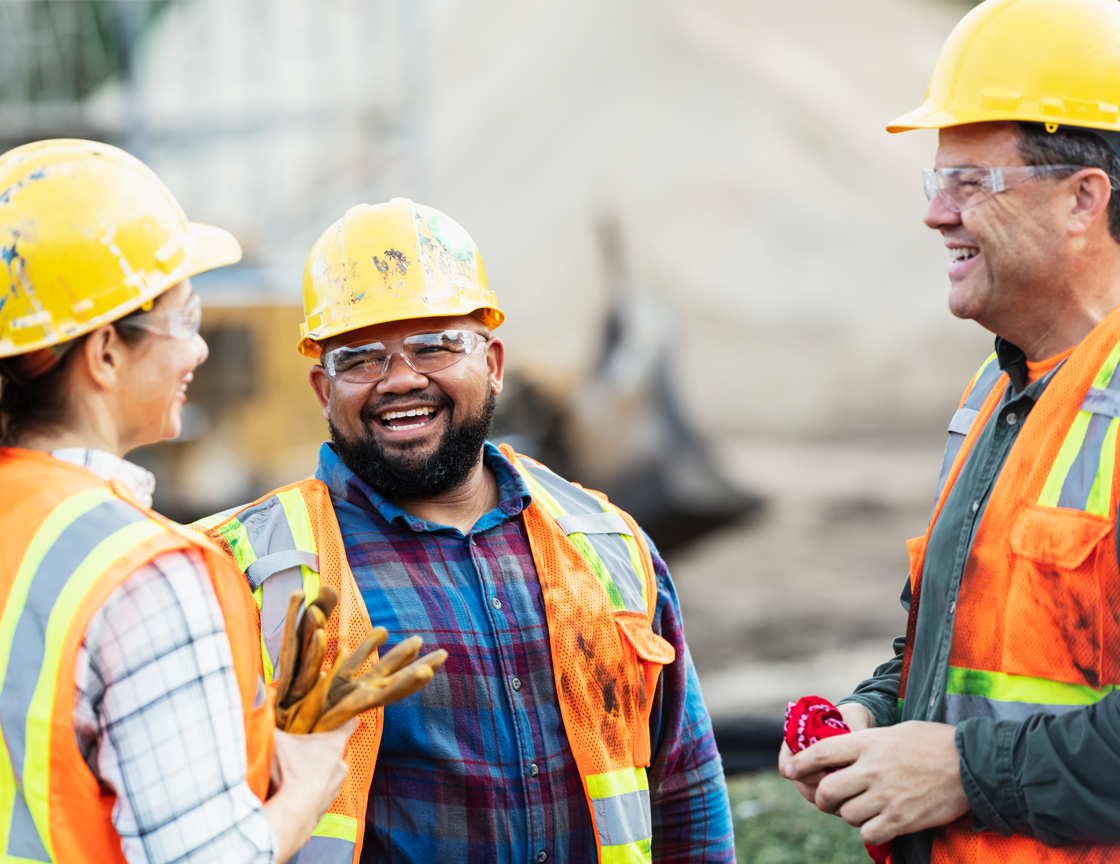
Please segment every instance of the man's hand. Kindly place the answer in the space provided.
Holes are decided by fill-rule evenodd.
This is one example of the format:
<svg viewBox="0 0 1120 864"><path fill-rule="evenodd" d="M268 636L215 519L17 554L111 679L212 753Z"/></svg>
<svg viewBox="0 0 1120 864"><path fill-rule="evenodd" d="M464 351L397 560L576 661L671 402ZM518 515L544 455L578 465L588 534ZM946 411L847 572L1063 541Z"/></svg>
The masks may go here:
<svg viewBox="0 0 1120 864"><path fill-rule="evenodd" d="M790 779L808 785L817 780L815 803L825 813L835 813L854 826L860 827L863 841L872 845L885 843L896 836L951 822L970 810L960 779L959 757L954 741L954 727L939 723L911 721L894 726L828 738L789 758L782 772ZM840 769L821 777L821 772L829 767Z"/></svg>
<svg viewBox="0 0 1120 864"><path fill-rule="evenodd" d="M290 859L310 839L312 832L335 798L349 769L343 760L348 740L358 725L358 719L354 718L330 732L305 735L291 735L276 729L274 757L272 768L273 794L264 805L265 814L276 837L278 846L276 860L280 864Z"/></svg>
<svg viewBox="0 0 1120 864"><path fill-rule="evenodd" d="M866 707L857 703L846 703L836 707L844 721L853 732L874 728L876 724L874 717ZM804 798L811 803L816 803L817 786L826 774L823 770L810 775L794 780L795 785ZM787 767L794 755L783 740L779 756L779 770L782 776L788 776Z"/></svg>

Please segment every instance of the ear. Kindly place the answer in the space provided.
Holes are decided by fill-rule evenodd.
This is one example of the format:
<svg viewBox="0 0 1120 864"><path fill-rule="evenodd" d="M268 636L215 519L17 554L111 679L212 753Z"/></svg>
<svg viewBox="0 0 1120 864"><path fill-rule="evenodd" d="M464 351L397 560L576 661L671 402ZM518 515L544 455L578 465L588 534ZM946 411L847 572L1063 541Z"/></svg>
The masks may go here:
<svg viewBox="0 0 1120 864"><path fill-rule="evenodd" d="M96 329L89 334L82 345L82 357L86 371L95 386L103 390L113 390L121 379L126 359L127 347L121 339L114 326L106 325Z"/></svg>
<svg viewBox="0 0 1120 864"><path fill-rule="evenodd" d="M309 381L319 403L324 419L330 421L330 412L329 408L330 398L330 380L324 368L319 364L314 364L309 370Z"/></svg>
<svg viewBox="0 0 1120 864"><path fill-rule="evenodd" d="M1097 222L1104 218L1104 226L1107 231L1107 209L1112 193L1110 178L1100 169L1085 169L1069 178L1069 182L1074 184L1072 205L1067 222L1067 231L1070 237L1079 237L1086 234Z"/></svg>
<svg viewBox="0 0 1120 864"><path fill-rule="evenodd" d="M497 337L491 339L487 346L486 359L488 371L488 376L493 393L497 395L501 393L503 388L504 364L505 360L504 343Z"/></svg>

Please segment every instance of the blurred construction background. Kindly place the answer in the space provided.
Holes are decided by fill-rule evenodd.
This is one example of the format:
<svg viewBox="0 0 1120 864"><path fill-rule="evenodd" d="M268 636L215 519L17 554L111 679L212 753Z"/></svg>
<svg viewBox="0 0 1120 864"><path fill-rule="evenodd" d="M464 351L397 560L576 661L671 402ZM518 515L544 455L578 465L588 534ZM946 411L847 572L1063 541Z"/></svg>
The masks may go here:
<svg viewBox="0 0 1120 864"><path fill-rule="evenodd" d="M605 489L643 520L671 563L707 699L731 753L736 734L772 730L786 700L811 692L838 699L885 658L905 623L897 598L907 571L904 539L924 530L946 427L965 383L990 349L989 334L952 318L945 307L947 254L925 226L919 169L932 163L935 138L922 132L888 137L883 124L917 103L944 37L971 3L888 0L771 0L767 2L430 2L426 0L275 2L119 2L0 0L0 142L5 148L38 138L76 136L111 141L142 157L167 182L192 219L229 228L245 247L243 264L197 279L212 355L190 390L183 438L137 454L159 476L158 508L187 521L311 473L324 428L296 350L302 259L318 235L351 205L406 195L447 212L476 239L509 322L502 329L514 375L502 405L498 433L579 481Z"/></svg>

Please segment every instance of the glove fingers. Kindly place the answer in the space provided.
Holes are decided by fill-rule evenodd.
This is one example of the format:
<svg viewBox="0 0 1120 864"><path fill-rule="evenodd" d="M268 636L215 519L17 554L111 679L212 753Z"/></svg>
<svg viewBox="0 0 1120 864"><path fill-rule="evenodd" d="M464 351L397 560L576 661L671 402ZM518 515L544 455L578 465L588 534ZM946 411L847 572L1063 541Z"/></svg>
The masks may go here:
<svg viewBox="0 0 1120 864"><path fill-rule="evenodd" d="M311 638L309 646L302 659L299 671L292 682L288 694L289 702L293 702L302 698L307 694L317 681L321 665L326 651L327 635L325 629L316 629Z"/></svg>
<svg viewBox="0 0 1120 864"><path fill-rule="evenodd" d="M423 643L421 637L413 636L399 643L384 655L360 680L371 682L389 676L409 664L416 658Z"/></svg>
<svg viewBox="0 0 1120 864"><path fill-rule="evenodd" d="M329 620L339 600L339 593L333 586L320 584L318 595L311 601L311 605L318 607L322 612L325 620Z"/></svg>
<svg viewBox="0 0 1120 864"><path fill-rule="evenodd" d="M345 662L344 666L339 672L340 677L346 679L352 679L357 676L362 666L370 655L378 648L385 643L389 635L385 628L380 626L374 628L365 638L355 651Z"/></svg>
<svg viewBox="0 0 1120 864"><path fill-rule="evenodd" d="M301 589L291 593L285 620L284 632L280 654L277 682L276 703L278 708L287 697L291 682L296 670L296 664L298 660L299 644L297 637L297 627L299 610L304 600L305 594Z"/></svg>

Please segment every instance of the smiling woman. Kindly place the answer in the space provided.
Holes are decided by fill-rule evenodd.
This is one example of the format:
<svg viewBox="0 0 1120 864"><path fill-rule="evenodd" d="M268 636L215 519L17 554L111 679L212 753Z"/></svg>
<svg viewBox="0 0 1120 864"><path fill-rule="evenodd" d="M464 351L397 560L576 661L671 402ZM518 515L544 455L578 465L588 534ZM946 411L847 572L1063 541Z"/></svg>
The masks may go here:
<svg viewBox="0 0 1120 864"><path fill-rule="evenodd" d="M93 141L41 141L0 156L0 248L10 282L0 301L0 521L6 528L0 555L0 714L9 771L0 773L0 822L8 826L8 854L40 861L152 863L192 857L196 852L229 861L287 860L307 841L347 774L341 756L355 723L302 740L274 733L271 706L262 680L255 606L245 579L219 548L152 511L153 477L123 457L136 447L179 435L186 389L209 350L199 335L200 307L189 277L240 260L240 245L222 230L192 223L149 168L122 151ZM106 790L116 798L111 811L104 806ZM51 620L50 633L34 622ZM45 692L48 708L35 707Z"/></svg>

